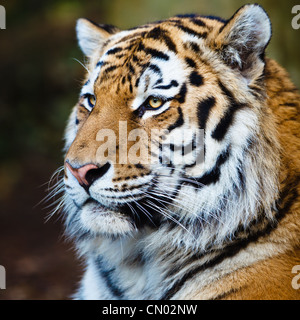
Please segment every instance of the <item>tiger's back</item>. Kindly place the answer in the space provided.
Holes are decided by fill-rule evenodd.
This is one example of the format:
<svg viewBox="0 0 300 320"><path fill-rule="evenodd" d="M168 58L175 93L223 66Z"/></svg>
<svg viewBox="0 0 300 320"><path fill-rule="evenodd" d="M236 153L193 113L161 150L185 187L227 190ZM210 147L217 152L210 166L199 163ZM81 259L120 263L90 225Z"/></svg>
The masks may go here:
<svg viewBox="0 0 300 320"><path fill-rule="evenodd" d="M243 6L228 22L215 17L179 16L126 31L120 31L113 26L96 25L86 20L80 19L77 26L79 43L83 51L89 58L89 73L82 88L79 101L71 115L66 133L65 182L66 189L65 202L67 232L75 239L78 250L86 259L87 268L76 297L80 299L299 299L300 292L292 287L293 267L300 264L299 245L300 238L299 163L300 126L299 121L299 94L286 73L275 61L265 58L264 53L271 36L270 21L259 5Z"/></svg>

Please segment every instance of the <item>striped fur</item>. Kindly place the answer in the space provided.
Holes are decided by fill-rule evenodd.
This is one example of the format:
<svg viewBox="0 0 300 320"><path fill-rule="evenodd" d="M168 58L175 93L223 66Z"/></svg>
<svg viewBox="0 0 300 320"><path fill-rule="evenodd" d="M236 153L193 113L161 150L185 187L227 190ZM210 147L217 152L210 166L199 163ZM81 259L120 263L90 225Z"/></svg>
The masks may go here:
<svg viewBox="0 0 300 320"><path fill-rule="evenodd" d="M106 163L96 152L100 145L99 130L110 129L116 132L116 148L129 150L136 140L126 142L120 132L119 120L128 133L141 128L146 133L141 145L151 138L151 130L157 129L156 150L147 150L138 163L122 163L120 152L116 154L116 163L108 162L106 173L101 178L93 177L93 182L88 189L81 186L66 166L64 201L67 233L75 240L79 254L86 258L86 269L75 299L298 299L300 292L291 288L292 266L300 263L299 250L300 228L299 177L299 95L284 70L273 61L263 56L271 35L270 20L259 5L245 5L227 21L215 17L179 16L124 31L111 26L97 25L81 18L77 25L78 40L83 51L89 58L88 73L80 94L80 98L70 117L66 133L66 160L74 169L90 163L100 166ZM162 105L157 109L151 108L148 101L152 97L162 98ZM157 163L149 163L144 159L154 154L158 158ZM184 154L181 146L190 147L190 152ZM185 129L190 133L182 138Z"/></svg>

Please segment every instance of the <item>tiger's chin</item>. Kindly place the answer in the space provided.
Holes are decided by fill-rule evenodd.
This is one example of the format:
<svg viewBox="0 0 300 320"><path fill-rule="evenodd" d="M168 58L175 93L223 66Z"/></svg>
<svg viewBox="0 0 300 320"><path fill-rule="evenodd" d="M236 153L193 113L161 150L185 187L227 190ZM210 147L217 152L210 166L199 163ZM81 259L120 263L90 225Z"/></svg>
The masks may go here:
<svg viewBox="0 0 300 320"><path fill-rule="evenodd" d="M110 237L114 237L125 236L133 233L136 229L134 222L130 216L125 215L117 210L113 210L102 205L98 202L94 201L90 201L83 206L81 211L80 218L81 223L84 229L88 230L90 234L96 236L101 235Z"/></svg>

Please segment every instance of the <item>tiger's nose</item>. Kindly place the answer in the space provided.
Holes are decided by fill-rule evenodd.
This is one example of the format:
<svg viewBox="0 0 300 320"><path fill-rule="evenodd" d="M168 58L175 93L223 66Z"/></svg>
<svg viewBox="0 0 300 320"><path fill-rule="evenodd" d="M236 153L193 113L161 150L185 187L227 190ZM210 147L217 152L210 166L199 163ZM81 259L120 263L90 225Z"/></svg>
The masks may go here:
<svg viewBox="0 0 300 320"><path fill-rule="evenodd" d="M74 168L66 161L65 163L67 168L69 169L72 174L77 180L81 186L87 189L91 186L93 182L105 175L111 166L109 162L108 162L104 165L100 167L94 164L87 164L79 168Z"/></svg>

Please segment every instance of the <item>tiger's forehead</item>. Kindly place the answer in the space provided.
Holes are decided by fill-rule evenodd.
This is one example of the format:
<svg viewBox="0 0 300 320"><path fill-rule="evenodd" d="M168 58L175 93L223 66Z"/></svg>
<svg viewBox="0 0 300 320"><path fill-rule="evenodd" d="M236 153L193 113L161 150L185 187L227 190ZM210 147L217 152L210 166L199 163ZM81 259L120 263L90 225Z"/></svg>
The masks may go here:
<svg viewBox="0 0 300 320"><path fill-rule="evenodd" d="M94 92L94 87L102 85L106 82L115 83L117 79L124 84L127 80L131 83L134 78L133 87L138 85L140 75L151 65L153 73L158 71L154 69L157 64L151 64L150 61L155 60L164 63L166 72L173 72L172 67L177 67L177 72L180 68L178 61L185 56L186 51L192 51L197 54L201 53L201 44L204 44L209 38L213 38L215 33L220 31L225 22L213 17L187 16L178 16L167 20L138 27L130 30L122 31L112 36L107 40L102 49L94 60L93 67L90 73L89 79L83 87L81 94ZM179 77L183 76L182 72L178 72ZM128 88L132 92L132 85Z"/></svg>

